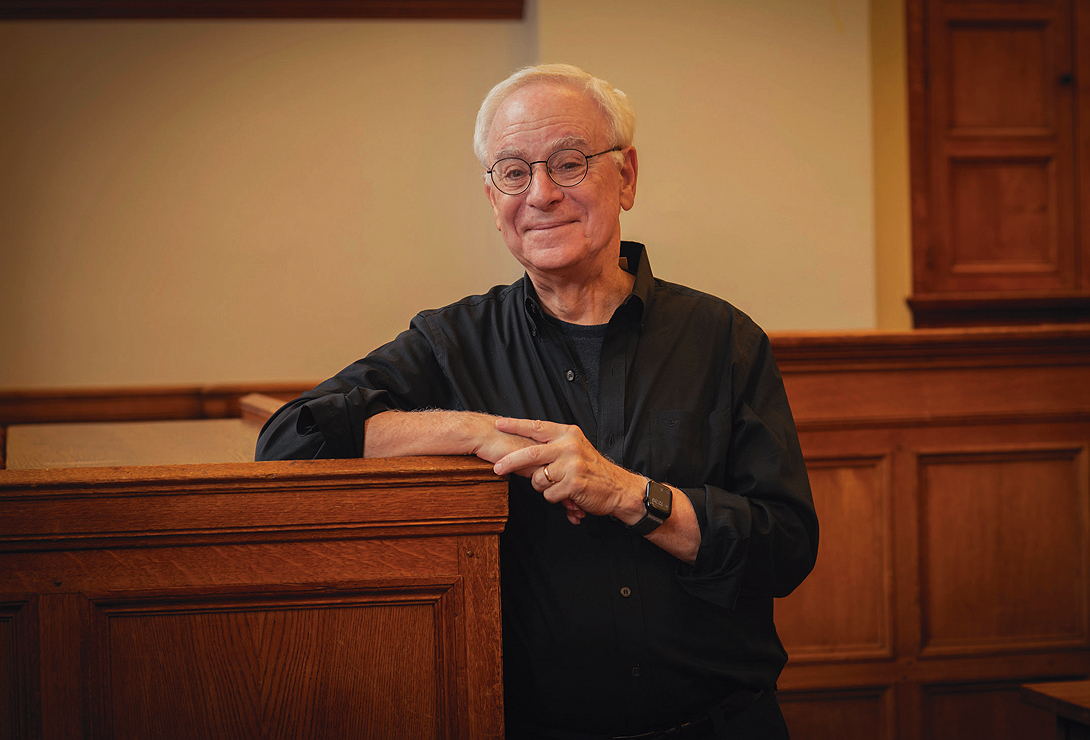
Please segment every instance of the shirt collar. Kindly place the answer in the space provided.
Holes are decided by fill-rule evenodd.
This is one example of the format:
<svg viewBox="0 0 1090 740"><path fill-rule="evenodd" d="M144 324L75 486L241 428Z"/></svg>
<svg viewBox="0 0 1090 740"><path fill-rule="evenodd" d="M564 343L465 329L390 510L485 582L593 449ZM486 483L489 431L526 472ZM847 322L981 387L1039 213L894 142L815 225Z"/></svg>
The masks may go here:
<svg viewBox="0 0 1090 740"><path fill-rule="evenodd" d="M654 284L654 279L646 252L646 248L642 243L627 241L622 241L620 247L620 256L627 260L627 271L635 276L635 280L631 293L622 305L632 305L637 314L639 324L642 331L644 313L650 302Z"/></svg>
<svg viewBox="0 0 1090 740"><path fill-rule="evenodd" d="M653 288L654 279L646 253L646 247L639 242L622 241L620 245L620 256L627 261L626 271L636 276L632 291L621 306L631 306L635 312L641 331L644 311L649 302ZM535 336L540 329L540 322L544 315L534 286L528 275L524 274L522 281L524 292L524 309Z"/></svg>

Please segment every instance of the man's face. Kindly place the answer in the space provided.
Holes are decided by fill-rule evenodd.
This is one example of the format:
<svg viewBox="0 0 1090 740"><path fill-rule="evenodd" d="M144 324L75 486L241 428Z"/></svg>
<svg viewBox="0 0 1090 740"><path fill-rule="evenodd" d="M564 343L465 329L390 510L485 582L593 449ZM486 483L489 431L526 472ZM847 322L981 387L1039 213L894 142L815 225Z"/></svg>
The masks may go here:
<svg viewBox="0 0 1090 740"><path fill-rule="evenodd" d="M592 278L599 270L616 266L619 252L621 209L630 209L634 200L636 177L635 149L624 149L625 164L619 170L611 154L591 158L585 179L573 187L560 187L549 177L544 164L534 164L530 188L516 196L504 194L486 180L486 191L494 212L495 222L511 252L532 276L551 275ZM583 94L567 86L550 83L534 83L515 92L504 101L493 120L486 146L492 163L509 155L531 162L545 160L559 149L576 149L591 155L611 147L609 128L597 106Z"/></svg>

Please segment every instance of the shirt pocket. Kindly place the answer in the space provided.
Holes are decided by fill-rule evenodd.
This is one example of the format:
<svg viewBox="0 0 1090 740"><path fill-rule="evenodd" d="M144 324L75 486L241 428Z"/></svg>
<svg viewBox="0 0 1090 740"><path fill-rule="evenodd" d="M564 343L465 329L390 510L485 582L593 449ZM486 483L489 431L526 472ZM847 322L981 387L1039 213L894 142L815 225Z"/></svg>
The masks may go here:
<svg viewBox="0 0 1090 740"><path fill-rule="evenodd" d="M702 442L704 424L698 414L685 410L673 410L659 409L651 412L651 456L652 470L647 473L650 477L661 482L681 486L701 485L699 474L703 457Z"/></svg>
<svg viewBox="0 0 1090 740"><path fill-rule="evenodd" d="M707 484L722 485L731 436L731 415L729 410L717 410L706 416L685 410L658 410L651 413L651 434L652 448L650 457L654 472L648 475L654 479L682 487L697 487Z"/></svg>

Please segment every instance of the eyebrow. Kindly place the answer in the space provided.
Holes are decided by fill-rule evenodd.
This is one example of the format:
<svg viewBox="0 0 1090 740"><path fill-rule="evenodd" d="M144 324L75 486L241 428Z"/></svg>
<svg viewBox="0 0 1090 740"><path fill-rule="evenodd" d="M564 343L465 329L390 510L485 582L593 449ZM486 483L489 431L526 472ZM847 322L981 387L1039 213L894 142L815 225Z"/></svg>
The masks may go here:
<svg viewBox="0 0 1090 740"><path fill-rule="evenodd" d="M587 149L588 145L587 140L580 136L570 136L562 137L551 142L550 147L550 154L563 149L569 149L582 147ZM505 158L516 157L528 161L530 160L525 151L517 147L508 147L498 151L495 155L495 162Z"/></svg>

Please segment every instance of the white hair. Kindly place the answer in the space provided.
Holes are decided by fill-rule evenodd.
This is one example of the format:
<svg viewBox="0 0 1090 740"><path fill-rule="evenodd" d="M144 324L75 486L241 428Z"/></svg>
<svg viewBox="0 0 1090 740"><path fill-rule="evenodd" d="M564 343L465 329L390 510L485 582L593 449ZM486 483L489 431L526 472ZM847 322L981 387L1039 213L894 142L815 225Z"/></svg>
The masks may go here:
<svg viewBox="0 0 1090 740"><path fill-rule="evenodd" d="M607 82L575 66L566 64L541 64L520 69L505 80L496 85L486 96L477 115L473 141L474 151L483 168L488 168L487 140L495 115L502 104L511 94L528 85L540 82L548 82L566 85L584 93L599 107L610 129L610 147L627 147L632 144L635 130L635 110L628 96Z"/></svg>

